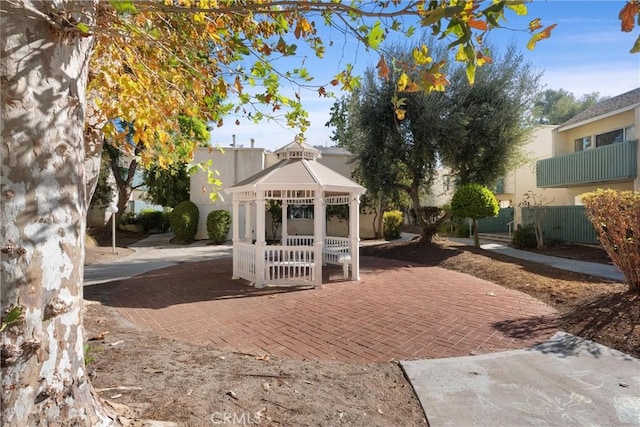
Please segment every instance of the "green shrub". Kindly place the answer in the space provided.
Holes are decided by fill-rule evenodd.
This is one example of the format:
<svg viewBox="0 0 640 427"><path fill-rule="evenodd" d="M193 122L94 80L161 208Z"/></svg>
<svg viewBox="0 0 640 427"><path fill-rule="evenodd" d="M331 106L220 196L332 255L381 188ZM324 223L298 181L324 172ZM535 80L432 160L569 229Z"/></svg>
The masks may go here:
<svg viewBox="0 0 640 427"><path fill-rule="evenodd" d="M170 224L173 232L178 239L186 241L192 241L196 235L197 231L199 216L199 209L192 201L185 201L178 204L172 211L170 215Z"/></svg>
<svg viewBox="0 0 640 427"><path fill-rule="evenodd" d="M126 211L121 217L120 220L120 224L123 225L133 225L138 224L139 219L135 213L130 211Z"/></svg>
<svg viewBox="0 0 640 427"><path fill-rule="evenodd" d="M152 231L166 232L169 228L168 218L163 211L149 210L142 210L138 216L138 221L142 226L145 233Z"/></svg>
<svg viewBox="0 0 640 427"><path fill-rule="evenodd" d="M532 223L524 226L518 227L514 233L512 239L513 243L517 248L524 249L531 249L537 247L537 241L535 231Z"/></svg>
<svg viewBox="0 0 640 427"><path fill-rule="evenodd" d="M209 213L207 217L207 232L210 240L215 244L223 244L227 239L227 235L230 229L231 223L231 216L229 212L225 210L214 210Z"/></svg>
<svg viewBox="0 0 640 427"><path fill-rule="evenodd" d="M393 211L385 212L383 216L383 232L384 238L388 240L397 239L400 237L400 228L403 222L403 215L401 211L395 210Z"/></svg>
<svg viewBox="0 0 640 427"><path fill-rule="evenodd" d="M471 230L470 225L468 220L463 218L453 218L453 233L454 237L464 238L468 238L471 234Z"/></svg>

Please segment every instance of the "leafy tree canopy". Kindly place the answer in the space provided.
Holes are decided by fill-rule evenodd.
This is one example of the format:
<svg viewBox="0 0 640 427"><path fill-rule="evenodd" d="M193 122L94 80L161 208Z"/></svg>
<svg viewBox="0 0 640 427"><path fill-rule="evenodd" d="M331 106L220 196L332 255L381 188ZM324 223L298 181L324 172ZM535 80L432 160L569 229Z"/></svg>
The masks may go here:
<svg viewBox="0 0 640 427"><path fill-rule="evenodd" d="M342 2L258 0L240 4L234 0L168 1L122 1L100 2L95 27L80 23L75 26L85 33L95 35L96 43L92 58L88 93L93 107L89 127L103 130L108 138L123 141L127 137L110 122L114 117L133 124L134 143L156 141L160 143L142 152L141 161L145 164L154 159L167 164L162 146L171 144L171 130L177 128L180 115L195 116L222 125L227 114L232 112L253 120L281 117L287 124L304 132L309 123L301 103L301 87L314 87L320 96L326 96L329 86L350 90L359 86L359 78L352 75L353 68L350 63L329 82L313 82L309 70L302 65L285 70L276 67L278 58L295 56L299 42L305 43L320 59L333 40L323 40L317 31L322 24L358 37L369 49L380 49L384 40L393 33L411 37L419 26L428 27L458 53L456 59L465 63L469 79L473 81L476 68L489 60L489 56L482 43L486 32L501 25L508 13L527 14L524 3L469 1L439 1L373 2L357 0L347 4ZM401 66L405 69L397 81L397 91L440 90L447 84L443 71L444 59L432 58L427 46L418 46ZM532 43L549 36L552 27L543 28L537 19L530 26ZM383 57L378 65L379 77L387 78L390 66L399 67ZM283 94L282 79L296 82L293 98ZM402 98L396 98L396 114L403 114ZM416 67L420 68L419 74L409 72ZM407 25L405 18L416 25Z"/></svg>
<svg viewBox="0 0 640 427"><path fill-rule="evenodd" d="M555 90L551 88L537 94L534 99L533 119L535 123L558 125L563 123L576 115L582 111L594 105L602 99L597 91L586 95L577 100L574 94L563 89Z"/></svg>

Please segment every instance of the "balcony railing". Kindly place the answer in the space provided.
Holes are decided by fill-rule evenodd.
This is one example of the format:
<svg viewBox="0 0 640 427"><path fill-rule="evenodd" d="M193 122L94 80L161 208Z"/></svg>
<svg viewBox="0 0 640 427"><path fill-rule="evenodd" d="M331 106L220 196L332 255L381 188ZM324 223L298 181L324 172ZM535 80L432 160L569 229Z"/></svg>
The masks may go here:
<svg viewBox="0 0 640 427"><path fill-rule="evenodd" d="M538 187L566 187L601 182L635 179L637 175L637 159L638 141L635 140L558 156L537 161L536 178Z"/></svg>

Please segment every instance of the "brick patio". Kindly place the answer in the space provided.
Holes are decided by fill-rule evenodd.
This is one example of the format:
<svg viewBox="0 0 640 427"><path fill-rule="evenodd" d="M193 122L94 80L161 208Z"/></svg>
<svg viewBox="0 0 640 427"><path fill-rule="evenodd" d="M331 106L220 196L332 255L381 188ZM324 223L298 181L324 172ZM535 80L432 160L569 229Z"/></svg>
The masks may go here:
<svg viewBox="0 0 640 427"><path fill-rule="evenodd" d="M361 257L361 283L340 281L341 269L332 269L326 272L322 289L254 289L243 280L231 280L231 259L225 259L183 264L151 272L129 279L85 288L85 298L116 307L123 316L141 328L150 329L162 335L201 344L211 344L221 349L261 355L267 354L299 359L365 362L460 356L528 347L551 337L557 330L557 313L552 308L529 296L467 275L435 267L411 266L399 261Z"/></svg>

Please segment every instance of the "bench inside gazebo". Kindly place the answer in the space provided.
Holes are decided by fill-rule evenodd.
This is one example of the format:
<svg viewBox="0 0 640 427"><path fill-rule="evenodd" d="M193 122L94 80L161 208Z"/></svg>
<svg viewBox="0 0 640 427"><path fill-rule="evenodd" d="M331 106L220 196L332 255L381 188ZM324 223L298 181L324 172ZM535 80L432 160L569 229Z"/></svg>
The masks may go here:
<svg viewBox="0 0 640 427"><path fill-rule="evenodd" d="M344 279L359 280L359 209L360 197L366 190L360 185L317 161L321 151L300 143L294 142L276 151L278 163L244 180L225 190L232 198L233 278L242 278L254 283L256 287L289 285L294 286L321 286L323 265L334 264L342 266ZM289 206L313 206L313 234L300 235L289 234L288 217ZM347 237L327 236L326 207L333 205L347 205L349 209L349 231ZM282 232L279 244L267 245L266 236L266 207L269 200L279 201L282 206ZM240 209L244 210L244 230L240 230ZM251 218L252 207L255 207L255 218Z"/></svg>

